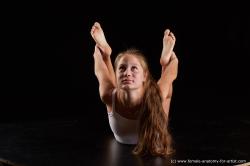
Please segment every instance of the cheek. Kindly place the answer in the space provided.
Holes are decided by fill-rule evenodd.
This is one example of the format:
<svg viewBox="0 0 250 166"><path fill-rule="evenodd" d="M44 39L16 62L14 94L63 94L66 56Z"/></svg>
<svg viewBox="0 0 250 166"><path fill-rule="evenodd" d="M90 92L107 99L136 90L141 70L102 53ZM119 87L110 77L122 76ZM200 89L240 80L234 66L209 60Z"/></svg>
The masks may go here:
<svg viewBox="0 0 250 166"><path fill-rule="evenodd" d="M138 81L143 82L144 82L145 78L144 80L144 76L143 73L138 73L136 76Z"/></svg>
<svg viewBox="0 0 250 166"><path fill-rule="evenodd" d="M116 79L117 81L121 80L123 76L121 75L123 74L117 73L116 75Z"/></svg>

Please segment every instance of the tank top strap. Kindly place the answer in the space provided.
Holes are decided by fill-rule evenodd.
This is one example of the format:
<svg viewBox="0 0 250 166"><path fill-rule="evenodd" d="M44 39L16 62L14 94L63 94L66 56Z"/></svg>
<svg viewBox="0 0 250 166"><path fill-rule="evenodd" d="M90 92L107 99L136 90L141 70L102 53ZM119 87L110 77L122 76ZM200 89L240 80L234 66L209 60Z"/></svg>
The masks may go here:
<svg viewBox="0 0 250 166"><path fill-rule="evenodd" d="M115 110L115 105L116 93L116 89L117 88L113 89L112 94L112 112L116 111Z"/></svg>

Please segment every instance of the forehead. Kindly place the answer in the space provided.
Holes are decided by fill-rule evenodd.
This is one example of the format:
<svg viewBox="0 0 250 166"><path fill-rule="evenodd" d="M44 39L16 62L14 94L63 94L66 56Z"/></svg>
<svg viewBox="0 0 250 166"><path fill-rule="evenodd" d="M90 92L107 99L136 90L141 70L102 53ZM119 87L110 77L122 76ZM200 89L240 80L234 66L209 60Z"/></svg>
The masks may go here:
<svg viewBox="0 0 250 166"><path fill-rule="evenodd" d="M139 58L134 55L130 54L125 54L120 60L118 64L118 65L126 63L127 64L141 65Z"/></svg>

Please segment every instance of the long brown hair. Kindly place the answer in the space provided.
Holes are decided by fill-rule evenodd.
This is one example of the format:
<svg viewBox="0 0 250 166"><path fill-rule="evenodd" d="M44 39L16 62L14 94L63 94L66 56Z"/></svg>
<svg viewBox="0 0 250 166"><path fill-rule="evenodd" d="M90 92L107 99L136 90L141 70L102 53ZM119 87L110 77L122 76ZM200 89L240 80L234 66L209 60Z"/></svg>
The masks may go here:
<svg viewBox="0 0 250 166"><path fill-rule="evenodd" d="M144 85L145 92L144 93L140 111L139 112L139 125L138 142L133 151L134 154L139 155L144 155L148 154L155 155L165 156L173 152L172 145L172 138L169 132L168 127L168 118L162 107L162 99L160 90L158 85L150 73L147 61L145 57L142 52L135 48L131 48L118 54L115 61L115 71L120 58L126 54L134 56L138 58L147 77L146 81Z"/></svg>

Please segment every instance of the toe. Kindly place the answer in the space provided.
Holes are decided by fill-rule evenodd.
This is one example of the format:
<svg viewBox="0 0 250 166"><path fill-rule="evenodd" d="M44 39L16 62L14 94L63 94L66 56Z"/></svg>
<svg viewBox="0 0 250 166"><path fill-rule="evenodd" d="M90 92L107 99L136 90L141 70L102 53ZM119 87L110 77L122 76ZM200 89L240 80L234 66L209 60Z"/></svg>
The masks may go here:
<svg viewBox="0 0 250 166"><path fill-rule="evenodd" d="M175 40L176 40L176 39L173 33L171 31L169 35Z"/></svg>
<svg viewBox="0 0 250 166"><path fill-rule="evenodd" d="M170 31L169 29L166 29L164 33L164 35L169 35Z"/></svg>
<svg viewBox="0 0 250 166"><path fill-rule="evenodd" d="M95 22L94 26L96 27L100 27L100 24L97 22Z"/></svg>

